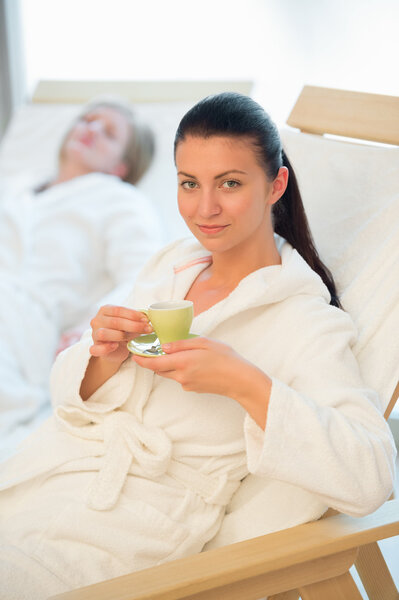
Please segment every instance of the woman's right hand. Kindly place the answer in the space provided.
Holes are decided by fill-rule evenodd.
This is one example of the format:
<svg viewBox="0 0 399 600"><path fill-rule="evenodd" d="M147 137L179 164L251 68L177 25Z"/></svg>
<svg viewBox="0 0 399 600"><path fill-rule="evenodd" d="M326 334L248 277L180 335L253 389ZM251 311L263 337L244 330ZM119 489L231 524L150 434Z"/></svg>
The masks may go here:
<svg viewBox="0 0 399 600"><path fill-rule="evenodd" d="M93 344L90 348L90 354L95 357L100 357L105 359L110 362L122 364L130 354L127 348L127 342L141 334L150 333L153 329L144 313L126 307L111 305L106 305L101 307L91 322Z"/></svg>

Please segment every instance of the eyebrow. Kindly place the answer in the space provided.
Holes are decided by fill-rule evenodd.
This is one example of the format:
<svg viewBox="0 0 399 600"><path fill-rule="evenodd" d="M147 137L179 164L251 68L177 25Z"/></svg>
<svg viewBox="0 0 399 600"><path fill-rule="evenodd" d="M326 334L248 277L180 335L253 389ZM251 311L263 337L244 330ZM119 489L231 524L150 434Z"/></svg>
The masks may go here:
<svg viewBox="0 0 399 600"><path fill-rule="evenodd" d="M240 170L236 169L232 169L224 172L215 176L213 180L216 180L229 174L236 173L247 175L247 172ZM197 179L195 176L179 170L178 175L182 175L193 179Z"/></svg>

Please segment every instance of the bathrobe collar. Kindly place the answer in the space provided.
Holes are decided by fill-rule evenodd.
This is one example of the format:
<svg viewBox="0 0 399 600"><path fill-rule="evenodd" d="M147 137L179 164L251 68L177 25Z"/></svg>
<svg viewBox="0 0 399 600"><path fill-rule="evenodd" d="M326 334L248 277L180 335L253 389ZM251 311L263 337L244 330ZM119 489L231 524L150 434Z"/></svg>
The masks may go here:
<svg viewBox="0 0 399 600"><path fill-rule="evenodd" d="M275 235L277 247L281 256L282 265L273 265L259 269L246 276L226 298L209 309L208 313L212 311L218 314L217 323L212 318L205 330L210 331L214 326L243 311L243 297L247 298L247 310L283 301L294 296L302 295L321 296L329 303L330 294L321 279L309 266L296 250L282 237ZM157 266L151 260L151 282L147 279L143 286L138 281L137 298L142 308L154 302L170 299L183 299L197 276L212 260L210 253L195 240L185 239L171 244L160 257ZM222 302L224 310L217 310Z"/></svg>

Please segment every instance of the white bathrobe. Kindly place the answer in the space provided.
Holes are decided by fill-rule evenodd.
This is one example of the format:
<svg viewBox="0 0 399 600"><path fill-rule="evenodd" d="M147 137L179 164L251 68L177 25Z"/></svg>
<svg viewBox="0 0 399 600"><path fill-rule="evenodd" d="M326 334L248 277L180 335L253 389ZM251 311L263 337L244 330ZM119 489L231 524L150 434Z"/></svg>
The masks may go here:
<svg viewBox="0 0 399 600"><path fill-rule="evenodd" d="M130 360L84 403L78 393L89 358L90 334L58 357L52 373L52 393L55 415L21 446L19 454L2 466L0 502L0 589L6 599L39 599L54 593L141 569L199 551L218 530L226 507L242 479L249 472L290 483L291 495L306 489L324 509L329 506L356 516L375 510L392 490L395 449L390 431L379 410L377 395L364 387L351 348L356 335L350 316L329 304L329 294L323 283L289 244L278 238L282 264L261 269L247 276L228 297L194 318L192 332L225 342L273 378L265 432L259 428L239 404L226 396L185 392L177 382L157 376ZM174 243L154 257L143 271L126 305L141 308L154 301L184 298L194 279L210 260L209 254L196 242L189 240ZM273 496L263 509L276 511L284 499Z"/></svg>
<svg viewBox="0 0 399 600"><path fill-rule="evenodd" d="M116 287L121 286L108 299L118 298L119 302L125 298L138 271L159 246L159 236L156 216L149 202L137 189L113 176L94 173L56 185L38 194L26 192L16 196L5 192L0 199L0 457L41 417L40 410L49 404L48 379L60 333L84 319L88 320L88 313Z"/></svg>

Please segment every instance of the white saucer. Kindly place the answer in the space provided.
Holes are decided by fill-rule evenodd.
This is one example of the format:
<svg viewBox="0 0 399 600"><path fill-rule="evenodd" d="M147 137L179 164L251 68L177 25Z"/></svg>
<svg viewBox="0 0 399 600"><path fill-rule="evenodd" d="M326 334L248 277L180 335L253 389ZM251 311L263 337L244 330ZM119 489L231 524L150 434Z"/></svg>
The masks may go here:
<svg viewBox="0 0 399 600"><path fill-rule="evenodd" d="M165 354L162 349L156 333L149 334L141 335L128 342L127 347L130 352L137 355L147 357L155 357L160 356ZM195 334L190 333L187 339L195 337L199 337Z"/></svg>

